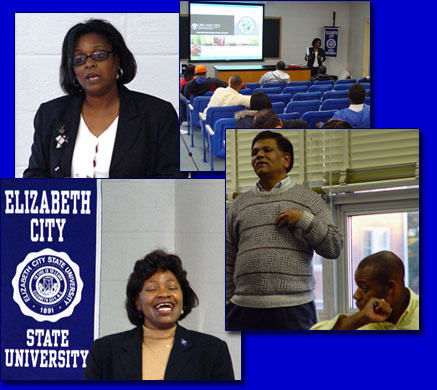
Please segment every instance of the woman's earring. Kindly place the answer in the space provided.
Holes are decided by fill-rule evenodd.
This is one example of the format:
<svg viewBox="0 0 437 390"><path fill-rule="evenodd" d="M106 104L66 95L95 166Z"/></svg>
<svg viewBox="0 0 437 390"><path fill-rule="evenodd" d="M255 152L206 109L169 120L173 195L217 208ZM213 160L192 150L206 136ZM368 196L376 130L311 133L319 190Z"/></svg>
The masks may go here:
<svg viewBox="0 0 437 390"><path fill-rule="evenodd" d="M76 77L75 77L72 82L73 86L76 87L80 87L80 85Z"/></svg>
<svg viewBox="0 0 437 390"><path fill-rule="evenodd" d="M123 72L124 73L122 68L120 66L117 70L117 74L116 78L118 79L123 76Z"/></svg>

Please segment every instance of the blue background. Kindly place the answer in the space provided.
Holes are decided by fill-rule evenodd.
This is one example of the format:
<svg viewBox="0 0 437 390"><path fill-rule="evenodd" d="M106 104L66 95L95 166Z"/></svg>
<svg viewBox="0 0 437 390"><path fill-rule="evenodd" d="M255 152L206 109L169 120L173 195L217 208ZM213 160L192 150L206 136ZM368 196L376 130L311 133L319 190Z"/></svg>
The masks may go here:
<svg viewBox="0 0 437 390"><path fill-rule="evenodd" d="M372 109L374 128L421 128L421 275L422 333L369 333L337 334L333 332L318 334L311 333L251 334L243 336L243 382L231 385L243 388L298 389L379 388L404 389L433 387L434 379L436 338L436 289L432 284L433 275L437 275L436 264L428 235L435 225L435 204L432 200L435 178L432 157L437 130L433 127L434 114L437 109L434 76L437 53L435 46L435 7L431 1L375 0L371 2L372 76ZM14 12L86 12L179 12L179 2L174 0L162 2L147 2L143 0L122 3L112 0L92 2L90 6L57 1L45 2L20 2L21 5L2 5L0 9L2 17L3 55L0 64L2 79L2 122L0 150L0 177L14 177ZM192 387L227 387L227 384L194 383L178 385ZM28 383L1 383L3 388L28 389ZM175 388L176 384L148 384L152 388ZM72 383L65 386L71 387L92 388L94 384ZM57 385L52 383L32 385L42 390ZM108 383L100 386L121 388L122 384ZM132 388L139 387L145 384L133 384ZM225 177L216 173L213 177Z"/></svg>

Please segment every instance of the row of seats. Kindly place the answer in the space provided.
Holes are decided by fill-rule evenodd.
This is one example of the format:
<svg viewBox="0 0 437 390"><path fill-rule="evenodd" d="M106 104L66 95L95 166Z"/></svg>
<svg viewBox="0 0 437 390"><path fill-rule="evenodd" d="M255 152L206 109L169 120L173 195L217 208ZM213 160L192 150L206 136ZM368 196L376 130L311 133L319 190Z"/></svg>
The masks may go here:
<svg viewBox="0 0 437 390"><path fill-rule="evenodd" d="M319 111L340 110L348 107L350 103L348 98L340 98L320 100L320 93L305 93L303 94L296 94L291 102L290 100L290 96L278 95L273 95L269 96L272 102L272 109L276 111L279 114L297 112L301 115L308 111ZM193 127L200 127L199 117L199 113L204 111L210 100L211 96L200 96L193 99L193 105L189 104L188 117L189 117L188 124L188 130L191 135L192 141L192 146L194 148ZM365 104L369 105L371 104L370 97L365 97Z"/></svg>
<svg viewBox="0 0 437 390"><path fill-rule="evenodd" d="M209 158L211 171L214 171L213 156L224 159L226 155L226 129L234 129L236 124L236 120L233 116L236 112L240 110L242 106L233 106L231 107L215 107L208 109L206 117L202 124L204 163L206 160L205 137L208 143ZM299 119L300 117L307 122L309 128L314 128L317 122L325 122L332 118L336 110L331 110L327 111L308 111L301 116L298 112L281 114L277 115L283 120L294 119Z"/></svg>
<svg viewBox="0 0 437 390"><path fill-rule="evenodd" d="M325 91L316 90L316 85L309 87L307 82L294 82L298 83L305 83L305 85L291 85L282 89L275 87L273 95L272 88L259 88L269 95L272 102L272 107L281 119L302 119L307 122L309 128L314 128L317 122L325 122L331 118L337 110L347 108L349 104L347 93L350 87L350 83L341 83L337 85L347 87L332 91L332 83L326 83ZM213 155L225 159L225 139L226 129L235 127L236 121L234 117L235 113L244 109L244 106L218 107L212 107L208 109L206 117L200 115L206 108L213 92L208 92L204 95L196 97L192 96L187 103L188 131L191 136L191 146L194 147L193 131L195 127L200 127L202 133L203 153L203 162L206 162L206 142L208 142L209 155L211 170L213 172ZM250 95L258 89L248 89L239 92ZM364 87L370 88L370 83L362 83ZM365 103L370 105L370 97L367 97ZM319 86L325 86L325 82Z"/></svg>
<svg viewBox="0 0 437 390"><path fill-rule="evenodd" d="M273 86L266 87L267 82L264 87L250 88L241 89L240 93L247 95L251 95L256 92L263 92L267 94L274 94L304 92L321 92L323 93L329 91L349 91L352 84L342 84L334 86L330 84L315 85L309 86L305 85L285 86ZM370 83L360 83L366 90L370 90Z"/></svg>
<svg viewBox="0 0 437 390"><path fill-rule="evenodd" d="M362 78L357 81L356 79L336 80L338 81L330 80L324 80L322 81L318 80L314 81L313 85L334 85L334 84L338 86L344 84L349 85L357 82L361 84L366 83L370 84L366 78ZM264 83L263 88L275 87L281 87L283 88L287 86L305 86L310 87L312 83L309 79L308 81L291 81L288 85L284 82L270 82ZM259 88L261 87L260 83L245 83L246 87L252 89Z"/></svg>

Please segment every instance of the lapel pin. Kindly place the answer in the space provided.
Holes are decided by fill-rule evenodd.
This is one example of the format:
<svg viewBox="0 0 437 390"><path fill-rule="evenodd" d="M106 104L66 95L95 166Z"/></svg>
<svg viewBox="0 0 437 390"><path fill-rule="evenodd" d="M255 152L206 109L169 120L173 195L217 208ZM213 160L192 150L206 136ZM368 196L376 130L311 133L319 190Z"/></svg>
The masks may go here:
<svg viewBox="0 0 437 390"><path fill-rule="evenodd" d="M55 139L56 143L56 149L60 149L67 145L69 140L69 138L67 134L66 135L65 124L63 124L58 128L56 130L56 135Z"/></svg>
<svg viewBox="0 0 437 390"><path fill-rule="evenodd" d="M188 345L187 344L187 341L183 338L181 338L180 343L184 346Z"/></svg>

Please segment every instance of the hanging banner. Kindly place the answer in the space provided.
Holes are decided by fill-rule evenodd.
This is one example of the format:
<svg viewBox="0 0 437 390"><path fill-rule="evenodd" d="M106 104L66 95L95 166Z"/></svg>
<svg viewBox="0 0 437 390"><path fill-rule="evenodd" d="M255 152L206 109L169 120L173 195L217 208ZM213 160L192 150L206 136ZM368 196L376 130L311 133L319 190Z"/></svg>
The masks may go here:
<svg viewBox="0 0 437 390"><path fill-rule="evenodd" d="M338 37L338 28L325 28L324 35L324 40L325 56L328 57L337 57Z"/></svg>
<svg viewBox="0 0 437 390"><path fill-rule="evenodd" d="M94 180L10 179L1 181L1 279L2 283L1 304L1 380L67 380L82 379L87 357L94 338L96 290L96 270L100 265L100 182Z"/></svg>

